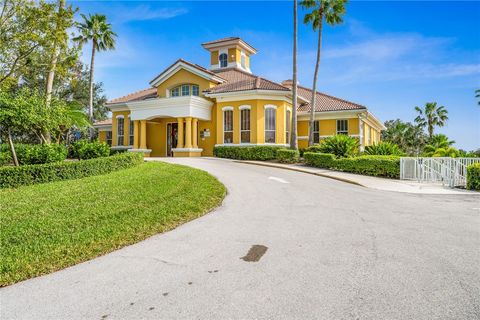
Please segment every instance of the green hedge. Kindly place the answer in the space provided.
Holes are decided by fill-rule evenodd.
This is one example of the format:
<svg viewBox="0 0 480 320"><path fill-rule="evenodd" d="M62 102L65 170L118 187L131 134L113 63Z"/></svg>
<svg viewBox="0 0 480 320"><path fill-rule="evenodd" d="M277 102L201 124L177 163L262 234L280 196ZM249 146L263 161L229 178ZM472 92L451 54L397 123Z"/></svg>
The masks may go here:
<svg viewBox="0 0 480 320"><path fill-rule="evenodd" d="M65 146L51 143L53 144L15 144L16 155L20 165L42 164L62 161L66 159L67 155L67 150ZM0 165L13 163L9 146L3 143L0 147Z"/></svg>
<svg viewBox="0 0 480 320"><path fill-rule="evenodd" d="M277 155L277 151L285 147L277 146L218 146L214 148L214 156L221 158L225 158L241 160L258 160L263 161L276 159Z"/></svg>
<svg viewBox="0 0 480 320"><path fill-rule="evenodd" d="M96 158L105 157L110 155L110 147L105 143L94 141L91 142L87 140L78 140L70 145L69 154L70 158L74 158L83 160Z"/></svg>
<svg viewBox="0 0 480 320"><path fill-rule="evenodd" d="M88 160L72 161L67 161L48 164L30 165L20 166L16 167L12 166L0 167L0 188L18 187L24 185L28 185L63 180L74 179L103 174L135 166L143 162L143 155L138 153L126 153L124 154L106 157Z"/></svg>
<svg viewBox="0 0 480 320"><path fill-rule="evenodd" d="M334 167L335 157L333 154L328 154L313 152L305 152L304 155L304 160L306 164L312 166L316 167L329 169L333 167Z"/></svg>
<svg viewBox="0 0 480 320"><path fill-rule="evenodd" d="M480 190L480 163L474 163L476 164L469 165L467 168L467 186L466 184L467 189L474 190Z"/></svg>
<svg viewBox="0 0 480 320"><path fill-rule="evenodd" d="M281 149L277 151L277 159L279 162L286 163L294 163L298 162L299 158L299 151L290 149Z"/></svg>
<svg viewBox="0 0 480 320"><path fill-rule="evenodd" d="M367 175L374 176L382 176L392 178L399 178L400 174L400 157L394 156L372 156L368 155L349 158L342 158L336 159L334 155L328 154L306 152L304 156L306 164L317 167Z"/></svg>

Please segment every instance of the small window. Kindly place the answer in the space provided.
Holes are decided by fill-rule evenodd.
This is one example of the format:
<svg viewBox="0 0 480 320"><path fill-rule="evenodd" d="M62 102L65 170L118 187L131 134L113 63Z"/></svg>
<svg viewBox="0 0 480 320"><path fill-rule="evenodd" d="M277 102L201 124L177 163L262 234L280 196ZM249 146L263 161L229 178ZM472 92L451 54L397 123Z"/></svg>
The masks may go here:
<svg viewBox="0 0 480 320"><path fill-rule="evenodd" d="M199 86L197 85L192 85L192 95L195 96L199 96Z"/></svg>
<svg viewBox="0 0 480 320"><path fill-rule="evenodd" d="M180 87L176 87L172 89L171 88L171 92L170 96L172 97L176 97L180 96Z"/></svg>
<svg viewBox="0 0 480 320"><path fill-rule="evenodd" d="M314 143L319 143L320 139L319 128L319 121L314 121L313 136Z"/></svg>
<svg viewBox="0 0 480 320"><path fill-rule="evenodd" d="M117 117L117 145L119 146L123 146L124 144L124 119L123 117L119 117L118 119Z"/></svg>
<svg viewBox="0 0 480 320"><path fill-rule="evenodd" d="M129 145L132 146L133 146L134 142L134 120L133 122L129 116Z"/></svg>
<svg viewBox="0 0 480 320"><path fill-rule="evenodd" d="M250 143L250 109L245 109L241 110L241 129L240 127L241 135L241 143Z"/></svg>
<svg viewBox="0 0 480 320"><path fill-rule="evenodd" d="M266 108L265 111L265 143L275 143L276 139L276 109L272 108Z"/></svg>
<svg viewBox="0 0 480 320"><path fill-rule="evenodd" d="M112 144L112 131L107 131L106 134L106 142L110 147Z"/></svg>
<svg viewBox="0 0 480 320"><path fill-rule="evenodd" d="M290 143L290 139L291 121L291 114L290 110L287 110L286 113L286 143L288 144Z"/></svg>
<svg viewBox="0 0 480 320"><path fill-rule="evenodd" d="M233 142L233 110L225 110L223 114L224 114L224 144L234 143Z"/></svg>
<svg viewBox="0 0 480 320"><path fill-rule="evenodd" d="M190 85L182 85L182 96L189 96L190 94Z"/></svg>
<svg viewBox="0 0 480 320"><path fill-rule="evenodd" d="M223 68L227 67L228 65L228 60L227 62L228 57L226 53L223 53L219 55L219 59L220 67Z"/></svg>
<svg viewBox="0 0 480 320"><path fill-rule="evenodd" d="M244 70L246 67L246 58L245 54L241 54L241 66Z"/></svg>
<svg viewBox="0 0 480 320"><path fill-rule="evenodd" d="M337 120L337 134L341 134L348 135L348 120L344 119L345 120Z"/></svg>

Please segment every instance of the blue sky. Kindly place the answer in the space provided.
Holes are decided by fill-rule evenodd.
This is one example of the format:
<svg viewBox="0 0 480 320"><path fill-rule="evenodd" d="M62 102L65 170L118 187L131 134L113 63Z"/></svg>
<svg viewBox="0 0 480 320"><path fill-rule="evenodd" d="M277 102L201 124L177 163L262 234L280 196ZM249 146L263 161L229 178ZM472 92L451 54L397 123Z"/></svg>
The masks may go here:
<svg viewBox="0 0 480 320"><path fill-rule="evenodd" d="M407 1L403 2L381 1L351 1L347 7L347 14L342 25L324 27L322 59L318 87L320 91L365 105L382 121L399 118L406 121L414 121L414 106L434 101L447 107L450 119L447 126L438 130L456 141L456 147L470 150L480 148L480 107L476 103L474 91L480 87L480 2ZM119 37L116 50L98 54L96 65L96 80L104 83L107 96L113 98L148 87L149 81L179 57L207 67L209 63L209 54L201 47L200 43L227 36L240 36L260 51L252 57L251 66L255 74L277 81L291 78L292 16L292 5L290 1L241 1L184 2L152 1L82 1L73 3L83 13L101 13L107 15ZM299 81L302 86L311 86L316 49L316 36L309 26L299 24ZM88 64L90 51L87 45L82 59ZM305 14L299 10L300 19Z"/></svg>

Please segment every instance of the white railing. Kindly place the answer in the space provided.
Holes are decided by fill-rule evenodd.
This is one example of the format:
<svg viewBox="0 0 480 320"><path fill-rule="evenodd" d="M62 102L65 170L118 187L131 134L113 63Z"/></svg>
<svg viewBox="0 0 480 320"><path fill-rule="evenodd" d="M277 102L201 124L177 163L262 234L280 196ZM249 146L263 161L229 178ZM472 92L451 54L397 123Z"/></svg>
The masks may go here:
<svg viewBox="0 0 480 320"><path fill-rule="evenodd" d="M441 183L450 187L466 186L466 167L474 163L480 162L480 158L461 158L439 157L402 157L400 160L400 180L415 180L419 182L426 182Z"/></svg>

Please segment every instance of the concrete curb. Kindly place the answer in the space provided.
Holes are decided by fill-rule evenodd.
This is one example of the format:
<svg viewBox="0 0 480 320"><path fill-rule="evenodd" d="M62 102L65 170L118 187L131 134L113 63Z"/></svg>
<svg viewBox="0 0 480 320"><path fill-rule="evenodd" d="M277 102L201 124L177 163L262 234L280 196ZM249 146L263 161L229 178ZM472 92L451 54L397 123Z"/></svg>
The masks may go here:
<svg viewBox="0 0 480 320"><path fill-rule="evenodd" d="M367 188L366 186L353 180L342 178L320 173L302 169L301 168L278 165L277 164L268 162L262 163L250 161L236 160L232 161L235 162L246 164L261 166L277 168L293 171L309 174L319 176L336 180L351 184L356 185Z"/></svg>

